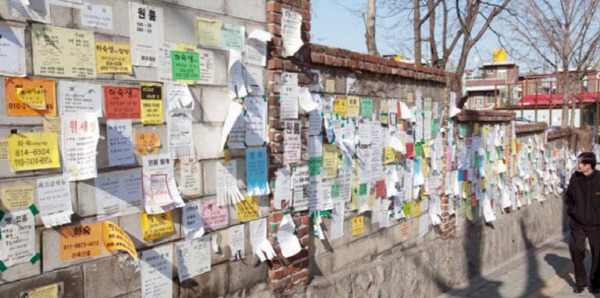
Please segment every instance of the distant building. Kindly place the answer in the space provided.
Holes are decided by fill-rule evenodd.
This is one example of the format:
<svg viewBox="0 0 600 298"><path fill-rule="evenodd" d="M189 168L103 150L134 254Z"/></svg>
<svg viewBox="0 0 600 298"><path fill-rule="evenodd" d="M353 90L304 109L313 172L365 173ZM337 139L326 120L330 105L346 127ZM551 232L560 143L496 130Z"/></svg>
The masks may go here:
<svg viewBox="0 0 600 298"><path fill-rule="evenodd" d="M466 77L465 84L465 91L467 92L468 98L466 105L466 109L483 110L494 109L498 107L496 100L499 96L506 96L506 94L496 94L502 93L504 89L498 87L506 86L512 84L517 84L519 80L519 67L517 63L513 62L489 62L484 64L480 68L481 75L471 75Z"/></svg>

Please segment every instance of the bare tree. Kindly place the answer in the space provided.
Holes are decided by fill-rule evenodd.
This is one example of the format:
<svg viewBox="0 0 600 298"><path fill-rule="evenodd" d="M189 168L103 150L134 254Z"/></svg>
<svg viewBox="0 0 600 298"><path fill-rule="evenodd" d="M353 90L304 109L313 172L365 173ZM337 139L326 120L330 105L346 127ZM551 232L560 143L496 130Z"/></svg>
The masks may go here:
<svg viewBox="0 0 600 298"><path fill-rule="evenodd" d="M367 7L366 33L365 33L367 49L369 54L374 55L379 55L376 44L376 0L368 0Z"/></svg>
<svg viewBox="0 0 600 298"><path fill-rule="evenodd" d="M513 50L533 52L545 62L553 67L563 94L561 127L567 127L569 100L573 91L576 86L586 74L588 69L598 61L597 57L600 39L600 23L597 15L600 4L600 0L559 0L555 1L545 0L517 0L517 4L511 12L509 17L504 18L504 23L510 32L509 36L514 42ZM573 101L570 125L574 125L574 113L575 101Z"/></svg>

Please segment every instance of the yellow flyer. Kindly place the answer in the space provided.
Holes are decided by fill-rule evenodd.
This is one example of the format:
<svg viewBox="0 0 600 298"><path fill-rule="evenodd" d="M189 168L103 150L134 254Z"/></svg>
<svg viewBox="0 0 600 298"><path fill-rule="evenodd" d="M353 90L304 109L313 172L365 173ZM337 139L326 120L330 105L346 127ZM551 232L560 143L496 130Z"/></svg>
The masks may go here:
<svg viewBox="0 0 600 298"><path fill-rule="evenodd" d="M0 160L8 160L8 139L4 138L0 139Z"/></svg>
<svg viewBox="0 0 600 298"><path fill-rule="evenodd" d="M34 289L27 292L27 298L58 298L58 294L59 290L57 282L49 285L37 288Z"/></svg>
<svg viewBox="0 0 600 298"><path fill-rule="evenodd" d="M339 161L338 154L339 156L339 150L337 146L333 144L323 144L323 167L326 172L326 179L336 178L339 165L338 161Z"/></svg>
<svg viewBox="0 0 600 298"><path fill-rule="evenodd" d="M360 215L362 216L359 216L352 218L352 236L355 237L364 234L364 216Z"/></svg>
<svg viewBox="0 0 600 298"><path fill-rule="evenodd" d="M130 44L125 44L109 42L95 42L96 64L96 69L98 73L119 74L133 74L130 50Z"/></svg>
<svg viewBox="0 0 600 298"><path fill-rule="evenodd" d="M386 164L393 163L395 160L395 152L393 148L389 146L385 146L387 147L384 147L384 163Z"/></svg>
<svg viewBox="0 0 600 298"><path fill-rule="evenodd" d="M259 196L247 196L243 202L236 204L237 220L241 222L242 221L248 221L258 219L259 203Z"/></svg>
<svg viewBox="0 0 600 298"><path fill-rule="evenodd" d="M412 201L411 204L412 204L411 209L411 217L419 217L421 214L421 203L416 201Z"/></svg>
<svg viewBox="0 0 600 298"><path fill-rule="evenodd" d="M208 19L197 17L196 21L197 37L198 44L205 46L216 47L220 47L221 43L221 33L222 21L215 19Z"/></svg>
<svg viewBox="0 0 600 298"><path fill-rule="evenodd" d="M174 229L172 217L172 211L170 211L165 213L152 215L145 212L141 212L141 223L143 234L143 241L150 241L172 235L175 232Z"/></svg>
<svg viewBox="0 0 600 298"><path fill-rule="evenodd" d="M103 221L103 241L105 249L110 252L119 250L127 252L134 260L138 260L137 252L133 243L133 242L125 231L121 227L114 223L110 221Z"/></svg>
<svg viewBox="0 0 600 298"><path fill-rule="evenodd" d="M0 197L2 203L3 209L8 210L24 209L29 207L30 205L34 204L34 185L28 185L24 186L6 187L1 188Z"/></svg>
<svg viewBox="0 0 600 298"><path fill-rule="evenodd" d="M99 256L101 252L102 223L97 223L95 224L79 225L61 226L60 233L60 260L64 261L89 257Z"/></svg>
<svg viewBox="0 0 600 298"><path fill-rule="evenodd" d="M28 88L17 88L17 95L18 99L24 103L32 109L37 110L46 110L45 88L41 87Z"/></svg>
<svg viewBox="0 0 600 298"><path fill-rule="evenodd" d="M22 134L10 134L8 141L8 147L10 164L13 171L19 171L60 168L60 161L58 145L58 135L55 133L26 133Z"/></svg>
<svg viewBox="0 0 600 298"><path fill-rule="evenodd" d="M348 113L348 111L347 100L344 98L336 98L334 101L334 106L333 110L334 114L335 114L340 117L347 117Z"/></svg>
<svg viewBox="0 0 600 298"><path fill-rule="evenodd" d="M355 117L359 115L360 113L360 98L356 96L347 96L347 115L350 117Z"/></svg>
<svg viewBox="0 0 600 298"><path fill-rule="evenodd" d="M326 79L325 82L325 92L328 93L335 93L335 80L331 79Z"/></svg>
<svg viewBox="0 0 600 298"><path fill-rule="evenodd" d="M146 84L141 84L141 120L143 125L160 125L164 124L163 98L162 95L162 84L154 84L148 83Z"/></svg>

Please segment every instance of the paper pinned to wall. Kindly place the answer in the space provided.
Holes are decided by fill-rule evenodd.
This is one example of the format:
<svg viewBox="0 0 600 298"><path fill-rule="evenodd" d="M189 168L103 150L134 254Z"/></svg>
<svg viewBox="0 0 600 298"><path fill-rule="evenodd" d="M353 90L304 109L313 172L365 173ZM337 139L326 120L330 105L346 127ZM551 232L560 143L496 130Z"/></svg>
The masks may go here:
<svg viewBox="0 0 600 298"><path fill-rule="evenodd" d="M142 4L141 3L129 2L129 28L132 60L133 64L139 66L156 67L158 60L160 46L162 46L164 39L164 18L163 9L159 7Z"/></svg>
<svg viewBox="0 0 600 298"><path fill-rule="evenodd" d="M41 217L45 227L48 228L65 224L70 223L73 212L71 198L70 185L63 176L39 179L36 181L37 187L37 199L39 206Z"/></svg>
<svg viewBox="0 0 600 298"><path fill-rule="evenodd" d="M23 134L10 134L8 140L8 157L13 171L21 171L55 168L61 168L58 145L58 137L56 133L25 133ZM41 154L33 154L34 151L43 153Z"/></svg>
<svg viewBox="0 0 600 298"><path fill-rule="evenodd" d="M0 241L0 264L4 267L9 267L18 264L29 262L35 254L35 243L36 239L35 228L35 217L29 209L7 212L0 220L0 232L3 238Z"/></svg>
<svg viewBox="0 0 600 298"><path fill-rule="evenodd" d="M238 225L232 226L228 229L229 241L229 245L231 252L231 260L237 260L245 258L245 224Z"/></svg>
<svg viewBox="0 0 600 298"><path fill-rule="evenodd" d="M312 115L311 111L312 112L318 109L319 105L314 101L313 102L313 97L309 91L309 89L305 87L301 87L299 88L298 89L298 93L299 103L302 108L306 113L310 113Z"/></svg>
<svg viewBox="0 0 600 298"><path fill-rule="evenodd" d="M169 132L168 136L169 140L169 150L170 154L173 159L179 159L195 157L195 153L193 141L192 123L193 119L191 110L171 110L169 113L169 117L168 126Z"/></svg>
<svg viewBox="0 0 600 298"><path fill-rule="evenodd" d="M101 174L94 180L96 204L96 208L98 220L138 213L143 211L143 206L142 176L140 168L123 171L111 172Z"/></svg>
<svg viewBox="0 0 600 298"><path fill-rule="evenodd" d="M26 75L26 71L25 56L24 27L16 25L9 25L4 23L0 23L0 74L8 76L25 77Z"/></svg>
<svg viewBox="0 0 600 298"><path fill-rule="evenodd" d="M243 71L242 56L240 51L232 50L229 51L228 74L228 92L230 99L241 98L245 97L248 93L245 84L244 80Z"/></svg>
<svg viewBox="0 0 600 298"><path fill-rule="evenodd" d="M292 197L292 191L293 189L291 172L290 172L289 168L284 167L277 170L276 175L275 181L274 200L274 206L277 210L282 209L282 202L286 202L287 206L291 203Z"/></svg>
<svg viewBox="0 0 600 298"><path fill-rule="evenodd" d="M266 130L268 117L267 107L268 107L267 101L261 97L247 97L244 99L245 115L244 119L245 123L245 146L265 145L268 139Z"/></svg>
<svg viewBox="0 0 600 298"><path fill-rule="evenodd" d="M8 4L10 8L10 14L14 17L22 18L43 23L51 23L51 17L50 12L49 1L45 0L9 0Z"/></svg>
<svg viewBox="0 0 600 298"><path fill-rule="evenodd" d="M299 166L294 169L293 175L293 206L295 211L301 211L308 210L308 196L309 174L309 166Z"/></svg>
<svg viewBox="0 0 600 298"><path fill-rule="evenodd" d="M184 231L184 236L186 240L190 240L202 237L205 233L204 224L202 217L202 200L195 200L193 201L188 201L183 208L182 219L182 223Z"/></svg>
<svg viewBox="0 0 600 298"><path fill-rule="evenodd" d="M172 271L173 267L173 245L169 243L165 245L151 248L140 252L141 267L141 291L142 297L172 297L173 291Z"/></svg>
<svg viewBox="0 0 600 298"><path fill-rule="evenodd" d="M93 112L97 113L97 117L102 117L103 113L101 104L102 100L102 90L101 85L95 84L85 83L70 81L60 81L58 84L59 112L61 116L67 113L75 113L78 111Z"/></svg>
<svg viewBox="0 0 600 298"><path fill-rule="evenodd" d="M290 164L299 162L301 158L301 151L302 147L301 138L301 126L300 121L284 121L284 148L285 148L283 156L284 164Z"/></svg>
<svg viewBox="0 0 600 298"><path fill-rule="evenodd" d="M239 120L243 109L242 105L234 101L232 101L229 106L228 113L225 120L221 134L220 150L223 150L227 141L228 137L231 139L230 133L236 124ZM231 143L239 143L239 139L238 141L234 141ZM240 133L237 130L236 133ZM238 138L233 137L236 139Z"/></svg>
<svg viewBox="0 0 600 298"><path fill-rule="evenodd" d="M266 66L266 60L267 52L266 48L267 42L272 39L271 33L261 30L256 29L251 32L249 36L246 40L245 55L245 63L250 64L262 66Z"/></svg>
<svg viewBox="0 0 600 298"><path fill-rule="evenodd" d="M264 83L263 74L264 68L256 67L252 67L243 67L243 74L244 80L248 94L255 95L264 95Z"/></svg>
<svg viewBox="0 0 600 298"><path fill-rule="evenodd" d="M3 209L6 210L11 210L26 209L34 203L35 198L34 189L34 185L25 185L21 186L7 186L1 188L0 197Z"/></svg>
<svg viewBox="0 0 600 298"><path fill-rule="evenodd" d="M250 241L252 248L254 254L258 256L261 262L272 259L277 256L270 242L267 238L267 222L266 218L261 218L263 219L256 220L249 223L250 227Z"/></svg>
<svg viewBox="0 0 600 298"><path fill-rule="evenodd" d="M301 251L301 246L299 241L295 233L295 225L293 220L290 214L286 214L281 221L277 234L278 241L280 245L281 251L283 257L288 258L293 256L297 254Z"/></svg>
<svg viewBox="0 0 600 298"><path fill-rule="evenodd" d="M298 84L298 77L297 73L292 73L284 72L281 76L281 82L280 105L280 119L298 119L298 93L299 89Z"/></svg>
<svg viewBox="0 0 600 298"><path fill-rule="evenodd" d="M145 211L150 214L157 214L166 212L175 208L179 208L185 206L179 194L174 177L174 172L173 161L168 154L157 154L155 155L147 155L142 157L143 171L143 178L144 200Z"/></svg>
<svg viewBox="0 0 600 298"><path fill-rule="evenodd" d="M89 3L85 3L84 6L80 10L80 17L82 26L113 31L113 21L112 6L108 5L100 5Z"/></svg>
<svg viewBox="0 0 600 298"><path fill-rule="evenodd" d="M180 160L179 168L180 172L178 185L181 195L195 196L201 192L202 188L201 183L202 183L200 175L201 170L200 167L200 163L194 158L185 158Z"/></svg>
<svg viewBox="0 0 600 298"><path fill-rule="evenodd" d="M176 242L178 269L179 280L182 281L192 278L206 272L210 271L211 267L211 256L210 247L211 239L209 234L200 238L191 240Z"/></svg>
<svg viewBox="0 0 600 298"><path fill-rule="evenodd" d="M282 9L281 29L281 33L283 41L284 50L283 57L287 57L292 56L303 46L303 42L301 36L302 17L300 14L285 8Z"/></svg>
<svg viewBox="0 0 600 298"><path fill-rule="evenodd" d="M106 122L107 140L109 166L127 165L135 163L134 150L132 132L132 121L127 119L121 120L112 120L108 119Z"/></svg>
<svg viewBox="0 0 600 298"><path fill-rule="evenodd" d="M344 222L345 202L342 200L335 200L333 203L332 218L331 222L330 235L331 240L340 238L344 236Z"/></svg>
<svg viewBox="0 0 600 298"><path fill-rule="evenodd" d="M63 171L69 181L79 181L97 177L96 153L97 145L99 138L99 126L96 112L78 112L73 114L65 114L62 118L63 125L62 130L62 146Z"/></svg>
<svg viewBox="0 0 600 298"><path fill-rule="evenodd" d="M267 153L266 148L257 148L253 149L246 149L246 167L247 187L248 195L253 196L257 196L266 195L270 194L270 190L267 179Z"/></svg>
<svg viewBox="0 0 600 298"><path fill-rule="evenodd" d="M153 241L158 239L167 237L173 235L175 231L173 222L172 211L169 211L164 213L158 214L148 214L144 212L141 213L141 224L143 236L143 241Z"/></svg>
<svg viewBox="0 0 600 298"><path fill-rule="evenodd" d="M238 188L237 183L237 160L231 160L228 162L217 162L216 169L217 184L216 187L217 199L219 206L233 205L238 203L244 200L244 196L243 196Z"/></svg>

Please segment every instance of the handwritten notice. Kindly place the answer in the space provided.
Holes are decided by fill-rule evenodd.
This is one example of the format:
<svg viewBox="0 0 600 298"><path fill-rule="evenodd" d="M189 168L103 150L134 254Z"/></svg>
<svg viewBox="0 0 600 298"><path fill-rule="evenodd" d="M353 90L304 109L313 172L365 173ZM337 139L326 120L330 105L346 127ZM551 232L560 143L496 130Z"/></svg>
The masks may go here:
<svg viewBox="0 0 600 298"><path fill-rule="evenodd" d="M172 297L173 293L173 245L170 244L165 245L142 251L140 254L141 264L141 297Z"/></svg>
<svg viewBox="0 0 600 298"><path fill-rule="evenodd" d="M102 223L97 223L93 224L75 225L65 226L61 226L60 231L60 260L63 261L99 256L101 252Z"/></svg>
<svg viewBox="0 0 600 298"><path fill-rule="evenodd" d="M197 52L171 51L172 75L172 79L187 80L200 80L200 72L199 55Z"/></svg>
<svg viewBox="0 0 600 298"><path fill-rule="evenodd" d="M5 77L5 84L6 110L7 116L56 116L57 107L56 100L55 81L30 78L15 78ZM22 100L19 94L21 93L23 89L31 89L34 88L42 88L44 91L45 109L41 110L37 110L32 108L24 102Z"/></svg>
<svg viewBox="0 0 600 298"><path fill-rule="evenodd" d="M160 132L156 131L149 131L147 132L135 133L135 146L137 154L141 156L146 155L150 155L157 154L161 146L161 141Z"/></svg>
<svg viewBox="0 0 600 298"><path fill-rule="evenodd" d="M108 5L101 5L86 3L82 9L80 9L81 21L83 26L113 31L113 21L112 6Z"/></svg>
<svg viewBox="0 0 600 298"><path fill-rule="evenodd" d="M247 146L262 145L267 141L267 134L266 129L268 117L267 110L267 102L261 97L247 97L244 99L245 115L245 141Z"/></svg>
<svg viewBox="0 0 600 298"><path fill-rule="evenodd" d="M104 246L108 252L117 251L124 251L130 255L134 260L138 260L137 252L133 242L129 236L121 227L114 223L106 220L103 224L103 240Z"/></svg>
<svg viewBox="0 0 600 298"><path fill-rule="evenodd" d="M35 254L35 243L36 239L35 232L35 217L29 209L7 212L0 221L0 231L2 238L0 241L0 265L4 265L3 267L29 262Z"/></svg>
<svg viewBox="0 0 600 298"><path fill-rule="evenodd" d="M130 44L125 44L109 42L96 42L95 46L96 56L96 67L98 73L111 74L132 74L133 72L130 51Z"/></svg>
<svg viewBox="0 0 600 298"><path fill-rule="evenodd" d="M201 172L200 163L194 158L184 158L180 159L179 170L179 180L178 184L181 195L188 196L194 196L202 192L201 178L200 174Z"/></svg>
<svg viewBox="0 0 600 298"><path fill-rule="evenodd" d="M21 171L45 169L61 168L58 145L58 136L54 133L27 133L25 134L11 134L8 139L8 147L10 164L13 171Z"/></svg>
<svg viewBox="0 0 600 298"><path fill-rule="evenodd" d="M284 72L281 76L280 113L280 119L298 119L298 77L297 73L290 73Z"/></svg>
<svg viewBox="0 0 600 298"><path fill-rule="evenodd" d="M172 210L164 213L158 214L148 214L145 212L141 212L141 224L143 235L143 241L151 241L169 236L175 233L172 216Z"/></svg>
<svg viewBox="0 0 600 298"><path fill-rule="evenodd" d="M41 217L45 227L48 228L65 224L70 223L73 212L71 197L70 185L64 177L60 176L61 177L54 177L39 179L36 181L37 187L37 199L39 206Z"/></svg>
<svg viewBox="0 0 600 298"><path fill-rule="evenodd" d="M140 119L141 115L140 104L140 88L136 88L115 86L104 86L104 99L106 118L109 119Z"/></svg>
<svg viewBox="0 0 600 298"><path fill-rule="evenodd" d="M131 164L135 163L135 158L133 149L132 126L131 120L110 120L109 118L106 122L109 166L114 166Z"/></svg>
<svg viewBox="0 0 600 298"><path fill-rule="evenodd" d="M3 209L8 210L25 209L34 203L34 185L27 185L25 186L3 187L1 190L0 198L1 200Z"/></svg>
<svg viewBox="0 0 600 298"><path fill-rule="evenodd" d="M352 236L355 237L359 236L364 234L364 216L358 216L353 218L352 219Z"/></svg>
<svg viewBox="0 0 600 298"><path fill-rule="evenodd" d="M246 149L246 167L247 187L248 195L253 196L267 195L270 193L270 189L268 185L267 176L267 155L266 148L257 148L253 149Z"/></svg>
<svg viewBox="0 0 600 298"><path fill-rule="evenodd" d="M259 215L259 197L253 196L255 197L246 197L245 200L237 204L236 205L237 220L241 222L244 221L248 221L258 219Z"/></svg>
<svg viewBox="0 0 600 298"><path fill-rule="evenodd" d="M69 181L76 181L94 178L97 176L96 156L96 152L99 135L99 128L97 114L93 112L79 112L75 114L65 114L62 118L63 123L62 136L63 140L62 155L64 163L63 171Z"/></svg>
<svg viewBox="0 0 600 298"><path fill-rule="evenodd" d="M203 236L205 231L204 228L204 223L202 217L202 200L196 200L194 201L188 201L185 205L183 209L182 219L182 223L184 231L185 239L188 240L195 239Z"/></svg>
<svg viewBox="0 0 600 298"><path fill-rule="evenodd" d="M214 19L206 19L197 17L196 21L197 37L198 44L203 46L216 47L221 47L221 28L223 24L220 20Z"/></svg>
<svg viewBox="0 0 600 298"><path fill-rule="evenodd" d="M108 218L127 215L141 212L143 203L142 180L142 176L140 168L121 171L115 171L101 174L94 180L97 216L100 221Z"/></svg>
<svg viewBox="0 0 600 298"><path fill-rule="evenodd" d="M131 54L134 65L143 66L155 67L157 63L159 52L159 48L162 44L164 39L164 17L162 8L133 2L129 2L130 11L129 20L129 26L131 50Z"/></svg>
<svg viewBox="0 0 600 298"><path fill-rule="evenodd" d="M177 242L176 245L177 250L178 272L180 281L184 281L211 270L211 253L210 249L211 243L210 235L207 235L201 238L188 241Z"/></svg>
<svg viewBox="0 0 600 298"><path fill-rule="evenodd" d="M182 207L185 205L180 197L174 177L174 170L173 161L168 154L156 154L158 155L143 156L143 179L144 201L145 211L150 214L159 214L173 209Z"/></svg>
<svg viewBox="0 0 600 298"><path fill-rule="evenodd" d="M94 43L94 33L90 31L78 30L39 24L32 24L32 35L33 57L34 74L37 75L59 77L86 78L96 78Z"/></svg>
<svg viewBox="0 0 600 298"><path fill-rule="evenodd" d="M202 204L202 219L204 222L204 228L211 230L215 230L224 227L228 224L229 214L228 215L229 206L218 206L217 201L213 199L209 200L204 200Z"/></svg>
<svg viewBox="0 0 600 298"><path fill-rule="evenodd" d="M23 77L26 76L25 52L24 31L24 27L20 26L12 26L4 23L0 23L0 75Z"/></svg>
<svg viewBox="0 0 600 298"><path fill-rule="evenodd" d="M162 84L153 84L149 83L147 84L141 84L141 93L140 97L141 107L141 119L143 125L160 125L164 124L164 110L162 94Z"/></svg>
<svg viewBox="0 0 600 298"><path fill-rule="evenodd" d="M288 164L295 163L299 162L301 158L301 151L302 147L301 140L301 126L300 121L285 121L284 124L284 164Z"/></svg>
<svg viewBox="0 0 600 298"><path fill-rule="evenodd" d="M69 113L75 113L79 111L90 112L95 112L99 118L103 116L101 103L102 97L101 85L67 81L60 81L58 85L58 96L60 100L60 114L63 115Z"/></svg>

